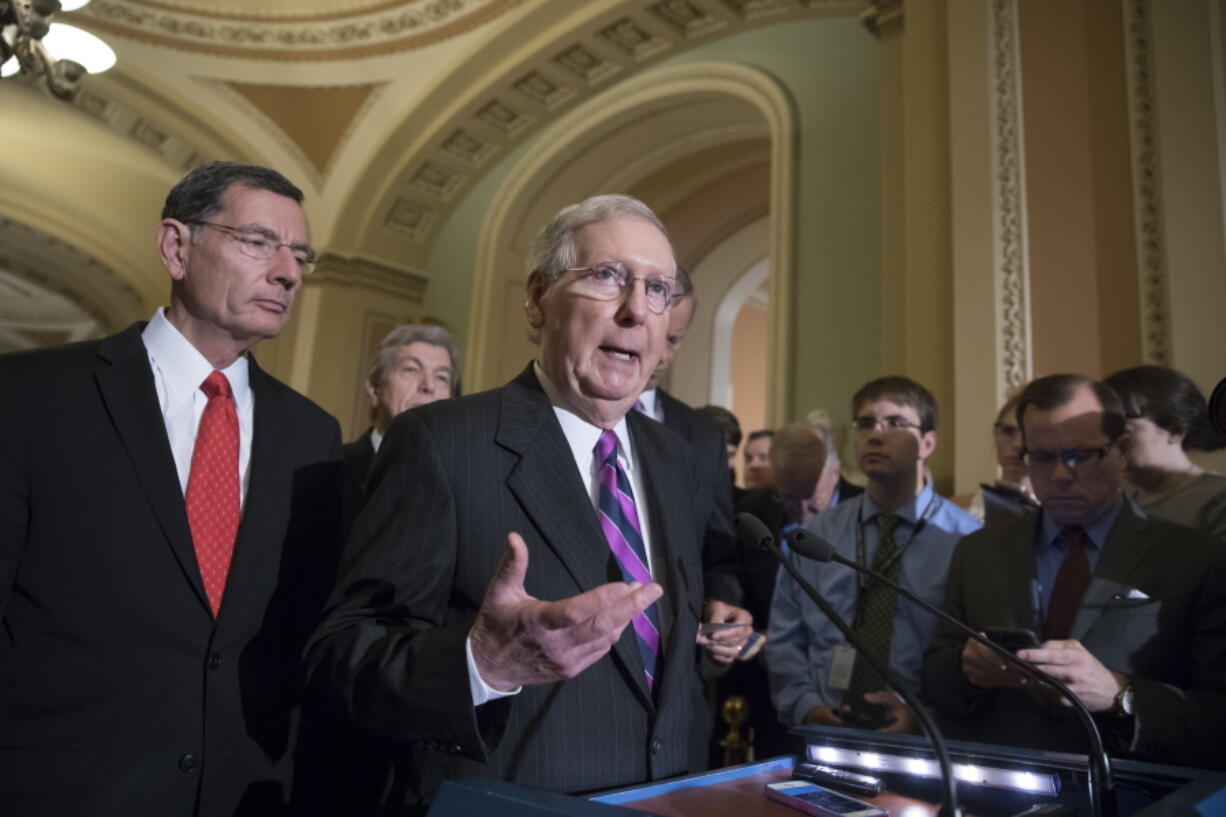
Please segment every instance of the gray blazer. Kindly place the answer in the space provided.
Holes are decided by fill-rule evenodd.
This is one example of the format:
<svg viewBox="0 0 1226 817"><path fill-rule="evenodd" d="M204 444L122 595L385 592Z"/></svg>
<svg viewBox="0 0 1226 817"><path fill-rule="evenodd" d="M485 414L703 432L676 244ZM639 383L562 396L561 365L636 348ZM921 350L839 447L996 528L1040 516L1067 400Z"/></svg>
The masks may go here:
<svg viewBox="0 0 1226 817"><path fill-rule="evenodd" d="M644 474L646 496L637 500L653 521L660 558L654 568L667 605L662 670L654 699L647 691L632 628L627 628L610 653L571 681L525 688L519 695L472 707L465 655L465 638L504 550L507 531L522 533L529 551L526 592L543 599L561 599L621 578L551 405L530 368L503 388L409 410L394 421L371 470L367 503L347 545L337 589L306 656L312 685L322 701L371 732L398 741L409 750L385 796L405 802L428 801L444 778L480 775L571 793L596 790L680 774L687 770L686 734L691 720L703 713L695 662L695 635L703 596L701 552L693 506L697 479L692 449L671 431L633 411L627 419Z"/></svg>
<svg viewBox="0 0 1226 817"><path fill-rule="evenodd" d="M1226 726L1226 547L1190 529L1143 515L1126 500L1110 532L1071 633L1109 669L1132 676L1136 722L1097 715L1109 751L1157 761L1195 766L1224 765L1219 738ZM1028 690L974 688L961 673L960 653L965 640L943 624L935 633L924 660L924 692L940 711L950 737L1085 753L1088 744L1074 714ZM994 627L1023 627L1042 632L1034 598L1034 537L1040 514L1035 514L967 536L956 547L946 588L945 610L979 631Z"/></svg>

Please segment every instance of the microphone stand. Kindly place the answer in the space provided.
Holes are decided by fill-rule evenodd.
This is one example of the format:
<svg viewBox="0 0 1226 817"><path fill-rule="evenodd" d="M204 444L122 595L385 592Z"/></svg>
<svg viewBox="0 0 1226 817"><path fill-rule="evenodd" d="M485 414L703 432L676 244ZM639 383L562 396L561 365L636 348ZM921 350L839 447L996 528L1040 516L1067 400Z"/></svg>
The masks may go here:
<svg viewBox="0 0 1226 817"><path fill-rule="evenodd" d="M866 649L858 636L846 622L807 581L787 557L781 552L769 530L761 520L749 513L737 513L733 521L740 541L749 546L770 552L821 611L836 627L873 669L890 684L916 716L931 741L942 772L941 784L944 790L944 800L938 813L940 817L961 817L962 813L957 801L955 776L944 740L930 714L915 698L913 694L889 667L887 662L879 659Z"/></svg>
<svg viewBox="0 0 1226 817"><path fill-rule="evenodd" d="M1099 728L1087 707L1064 683L977 632L959 620L890 580L880 573L838 553L832 544L802 529L792 532L792 550L798 554L820 562L836 562L882 582L898 593L950 625L969 638L985 646L1021 670L1031 678L1056 689L1069 701L1079 717L1089 737L1091 748L1088 765L1090 810L1093 817L1103 817L1106 812L1104 793L1112 793L1114 786L1110 758L1105 749Z"/></svg>

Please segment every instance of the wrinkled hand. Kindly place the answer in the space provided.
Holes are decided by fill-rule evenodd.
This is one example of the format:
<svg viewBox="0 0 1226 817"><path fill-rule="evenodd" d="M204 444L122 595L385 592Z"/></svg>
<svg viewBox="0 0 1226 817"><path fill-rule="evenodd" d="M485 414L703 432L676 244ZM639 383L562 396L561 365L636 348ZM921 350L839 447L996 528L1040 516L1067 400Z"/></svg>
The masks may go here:
<svg viewBox="0 0 1226 817"><path fill-rule="evenodd" d="M1091 712L1101 712L1112 708L1116 696L1124 685L1124 677L1109 670L1076 640L1052 640L1043 643L1039 648L1019 651L1018 656L1033 663L1041 670L1064 683L1086 706ZM1071 706L1067 699L1061 697L1061 704Z"/></svg>
<svg viewBox="0 0 1226 817"><path fill-rule="evenodd" d="M697 643L702 646L713 660L722 664L729 664L736 658L752 631L753 617L747 610L719 601L708 601L704 607L703 623L737 623L745 626L732 627L705 634L700 629L697 635Z"/></svg>
<svg viewBox="0 0 1226 817"><path fill-rule="evenodd" d="M577 596L553 602L544 602L528 595L523 585L528 563L528 550L520 534L508 533L505 555L488 587L470 635L474 661L480 677L493 688L504 692L526 685L549 683L574 677L607 653L633 617L661 597L663 589L654 582L644 586L637 583L608 583Z"/></svg>
<svg viewBox="0 0 1226 817"><path fill-rule="evenodd" d="M885 705L889 708L893 723L878 730L884 732L909 733L918 733L918 727L913 714L896 691L890 690L883 690L864 694L863 699L869 703Z"/></svg>
<svg viewBox="0 0 1226 817"><path fill-rule="evenodd" d="M839 716L839 711L830 706L815 706L806 712L803 721L804 725L845 726L844 722Z"/></svg>
<svg viewBox="0 0 1226 817"><path fill-rule="evenodd" d="M962 670L968 681L979 688L1008 687L1020 688L1031 685L1030 679L1018 668L985 646L969 638L961 653ZM1018 656L1024 658L1023 653Z"/></svg>

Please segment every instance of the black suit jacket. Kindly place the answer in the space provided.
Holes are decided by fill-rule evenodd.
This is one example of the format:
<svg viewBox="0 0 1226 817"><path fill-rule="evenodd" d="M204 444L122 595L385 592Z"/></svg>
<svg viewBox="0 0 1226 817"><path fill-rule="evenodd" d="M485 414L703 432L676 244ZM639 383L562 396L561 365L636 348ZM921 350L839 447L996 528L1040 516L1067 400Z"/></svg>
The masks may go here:
<svg viewBox="0 0 1226 817"><path fill-rule="evenodd" d="M666 621L661 669L654 698L647 691L631 627L607 655L572 680L526 688L517 695L473 708L465 655L465 640L512 530L523 535L530 553L525 590L541 600L566 598L621 578L552 407L530 368L504 388L412 409L396 418L376 457L366 506L347 545L338 586L326 618L307 649L308 672L323 702L371 731L403 742L411 748L412 763L400 767L390 795L411 802L429 798L446 777L480 775L571 793L601 789L684 773L687 768L686 734L691 719L702 711L695 661L695 635L703 596L700 551L693 514L697 480L691 448L664 427L632 411L627 418L646 486L637 506L653 520L654 573L665 589Z"/></svg>
<svg viewBox="0 0 1226 817"><path fill-rule="evenodd" d="M1126 500L1104 546L1071 634L1110 670L1132 675L1135 692L1135 730L1119 719L1098 715L1108 750L1152 760L1193 766L1224 765L1220 739L1226 727L1226 547L1190 529L1140 514ZM1069 709L1044 703L1033 691L1006 689L978 690L961 674L960 653L965 639L939 624L924 660L923 684L926 696L939 708L950 737L1085 753L1088 745L1079 723ZM1022 627L1041 632L1031 589L1035 574L1033 543L1039 512L967 536L955 548L946 589L945 610L979 631L994 627Z"/></svg>
<svg viewBox="0 0 1226 817"><path fill-rule="evenodd" d="M300 650L327 592L329 555L338 531L339 429L332 417L252 365L249 373L255 408L249 484L222 607L215 621L207 604L184 509L184 501L155 392L153 376L138 324L104 340L0 358L0 702L0 813L28 815L271 815L283 811L292 758Z"/></svg>
<svg viewBox="0 0 1226 817"><path fill-rule="evenodd" d="M700 489L695 499L695 517L701 528L706 597L737 605L742 605L743 593L736 571L736 541L732 526L731 473L728 467L723 429L662 389L657 389L657 398L663 410L663 423L682 437L693 447L699 473Z"/></svg>
<svg viewBox="0 0 1226 817"><path fill-rule="evenodd" d="M343 489L343 508L342 513L343 529L347 536L364 504L367 480L375 454L372 441L372 430L369 429L356 440L342 446L342 462L344 478Z"/></svg>

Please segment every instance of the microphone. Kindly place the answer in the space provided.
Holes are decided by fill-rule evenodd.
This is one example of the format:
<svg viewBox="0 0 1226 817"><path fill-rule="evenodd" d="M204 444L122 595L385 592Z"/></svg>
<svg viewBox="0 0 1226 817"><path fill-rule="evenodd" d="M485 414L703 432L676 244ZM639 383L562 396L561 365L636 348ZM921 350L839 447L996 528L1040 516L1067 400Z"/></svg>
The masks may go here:
<svg viewBox="0 0 1226 817"><path fill-rule="evenodd" d="M796 529L789 539L790 548L797 554L819 562L836 562L883 583L893 589L900 595L941 619L969 638L987 647L1033 679L1053 687L1069 700L1081 720L1089 738L1091 749L1089 756L1089 797L1092 816L1104 817L1104 794L1113 791L1113 777L1110 758L1105 749L1098 726L1086 706L1064 683L977 632L956 618L885 577L880 573L840 554L832 543L806 529Z"/></svg>
<svg viewBox="0 0 1226 817"><path fill-rule="evenodd" d="M739 541L749 547L770 552L827 618L832 622L845 638L880 676L884 678L914 714L932 743L942 772L941 784L944 790L944 799L939 812L940 817L961 817L962 813L957 801L955 776L944 740L930 714L916 699L915 695L888 665L870 652L849 625L803 577L792 563L780 550L767 526L754 515L742 512L735 515L734 524Z"/></svg>

